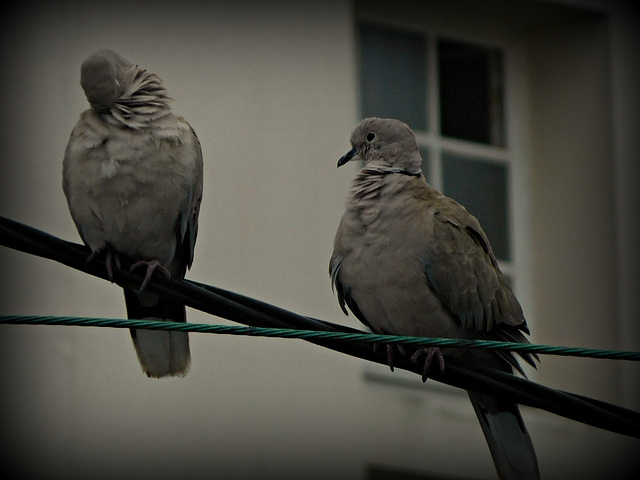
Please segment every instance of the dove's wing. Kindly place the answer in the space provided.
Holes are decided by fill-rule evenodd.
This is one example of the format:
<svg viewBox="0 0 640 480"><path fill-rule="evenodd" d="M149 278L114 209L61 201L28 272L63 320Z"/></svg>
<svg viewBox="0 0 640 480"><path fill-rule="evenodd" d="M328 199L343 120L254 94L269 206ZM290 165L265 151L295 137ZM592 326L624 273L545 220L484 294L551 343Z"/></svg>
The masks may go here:
<svg viewBox="0 0 640 480"><path fill-rule="evenodd" d="M459 320L464 327L474 330L480 337L493 340L529 343L523 332L529 333L522 309L500 269L485 233L476 218L454 200L444 196L437 196L428 207L425 201L425 223L431 227L426 229L427 235L423 240L421 261L424 266L428 286ZM514 357L509 352L497 351L499 356L524 374ZM530 354L520 354L529 364L536 366Z"/></svg>

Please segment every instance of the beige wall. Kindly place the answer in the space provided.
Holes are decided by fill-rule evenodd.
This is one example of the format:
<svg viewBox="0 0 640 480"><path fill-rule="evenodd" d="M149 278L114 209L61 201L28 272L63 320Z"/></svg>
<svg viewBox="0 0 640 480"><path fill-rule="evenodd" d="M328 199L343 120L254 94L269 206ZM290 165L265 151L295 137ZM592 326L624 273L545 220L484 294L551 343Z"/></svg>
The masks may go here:
<svg viewBox="0 0 640 480"><path fill-rule="evenodd" d="M41 5L37 9L21 7L3 18L2 183L0 214L74 241L78 239L60 187L61 159L70 131L86 103L79 85L79 64L93 49L109 47L161 75L167 85L177 112L188 118L200 137L205 157L205 186L195 264L188 277L230 289L306 314L358 326L354 319L342 315L331 292L327 272L332 240L353 171L335 170L336 159L348 148L349 133L358 120L351 4L291 2L275 9L267 4L153 3L151 8L131 2L102 7ZM364 466L371 463L470 478L494 478L493 465L470 406L463 395L428 383L426 388L398 388L363 380L363 372L386 373L383 369L297 341L192 335L193 366L185 379L153 381L141 374L127 331L57 327L2 327L2 427L12 465L49 477L147 478L222 476L232 471L237 478L364 478ZM555 28L512 32L527 53L529 84L532 254L531 307L537 342L613 348L621 346L617 271L615 207L614 147L621 139L611 124L610 32L612 24L587 16L574 25L551 15L533 24L540 26L555 17ZM5 273L2 313L124 317L121 289L47 261L0 249L0 260ZM525 411L544 473L582 475L608 468L638 443L541 412ZM544 358L537 379L547 384L619 403L628 398L618 362ZM490 27L496 16L478 14L458 20L475 30L480 20ZM189 311L192 322L221 323L219 319ZM590 445L600 445L599 458ZM502 3L489 2L500 11Z"/></svg>
<svg viewBox="0 0 640 480"><path fill-rule="evenodd" d="M531 33L529 44L531 80L531 141L533 197L532 204L532 244L536 258L534 270L534 292L537 323L536 337L542 343L589 346L603 348L619 348L619 323L616 293L616 266L614 184L614 161L612 147L610 74L610 58L607 23L605 15L586 15L562 18ZM572 391L580 390L610 401L621 401L621 390L618 366L612 362L550 357L540 372L541 379ZM582 372L567 378L566 370Z"/></svg>

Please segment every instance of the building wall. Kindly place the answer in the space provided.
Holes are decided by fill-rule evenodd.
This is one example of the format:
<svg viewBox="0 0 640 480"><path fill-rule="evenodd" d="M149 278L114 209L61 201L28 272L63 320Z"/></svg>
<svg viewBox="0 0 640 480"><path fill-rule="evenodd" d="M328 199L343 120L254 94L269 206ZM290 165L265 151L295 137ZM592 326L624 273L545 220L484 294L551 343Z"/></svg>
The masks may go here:
<svg viewBox="0 0 640 480"><path fill-rule="evenodd" d="M344 318L330 289L327 271L334 233L354 171L334 168L358 119L353 25L356 7L345 1L262 3L110 3L104 6L48 2L36 8L18 7L2 18L2 171L1 214L73 241L79 241L61 190L61 162L68 136L86 102L79 84L79 64L94 49L109 47L162 76L174 100L174 110L187 118L198 133L205 158L205 186L195 264L188 277L262 299L297 312L359 327L353 316ZM365 478L367 464L466 478L494 478L494 469L474 414L464 394L438 385L395 387L385 382L386 370L300 341L191 335L193 364L187 378L154 381L141 374L127 331L62 327L2 327L2 420L7 468L46 477L206 478ZM612 81L625 82L607 69L623 63L613 42L621 42L619 9L585 17L539 2L524 2L550 29L515 31L526 53L530 111L531 269L529 309L535 320L534 342L614 348L622 345L619 333L628 322L620 314L620 264L615 247L623 243L615 214L621 155L634 151L626 120L635 112L611 108L626 104L620 89L610 96ZM3 280L2 313L124 317L121 289L48 261L1 249ZM576 474L588 479L621 463L637 443L541 412L524 410L547 479ZM618 403L634 401L626 386L637 371L622 372L615 362L544 358L536 381ZM455 20L473 29L478 19L489 23L494 16L482 9ZM225 323L219 319L189 310L190 322ZM426 2L426 14L453 16ZM495 11L520 2L487 2ZM624 269L628 283L638 277Z"/></svg>
<svg viewBox="0 0 640 480"><path fill-rule="evenodd" d="M532 247L538 257L533 271L537 314L539 318L538 340L542 343L588 345L601 348L617 348L619 323L616 294L616 269L614 183L611 118L609 28L604 14L564 17L531 33L529 56L532 75L531 89L532 171L533 194L532 207ZM581 389L615 402L621 399L619 371L615 364L581 359L561 359L552 357L546 360L540 376L571 390ZM585 373L566 378L566 370L574 368ZM594 386L589 370L598 372L599 384Z"/></svg>

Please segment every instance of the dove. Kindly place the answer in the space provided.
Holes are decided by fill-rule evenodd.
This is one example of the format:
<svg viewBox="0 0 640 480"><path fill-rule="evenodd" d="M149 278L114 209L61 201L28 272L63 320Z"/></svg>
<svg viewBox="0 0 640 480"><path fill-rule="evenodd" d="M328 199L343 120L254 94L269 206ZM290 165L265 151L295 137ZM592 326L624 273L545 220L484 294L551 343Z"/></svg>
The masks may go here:
<svg viewBox="0 0 640 480"><path fill-rule="evenodd" d="M105 255L108 276L113 281L113 267L120 267L120 255L133 261L131 269L147 269L139 290L123 287L128 318L186 322L185 306L144 290L154 273L182 279L193 261L203 187L203 161L200 143L194 131L185 119L172 113L166 88L159 76L127 60L115 51L104 49L92 53L81 65L80 82L90 106L81 116L70 136L63 160L63 189L71 215L82 240L92 250L88 262L100 255ZM189 370L191 359L187 332L132 329L131 334L137 355L143 370L149 377L184 376Z"/></svg>
<svg viewBox="0 0 640 480"><path fill-rule="evenodd" d="M421 170L421 158L414 134L407 124L395 119L365 118L354 130L350 139L352 149L338 161L338 168L355 158L365 162L351 185L343 215L336 233L329 272L341 308L347 315L349 310L376 334L471 339L485 339L529 343L524 334L529 333L521 306L501 271L488 239L478 220L456 201L442 194L427 183ZM467 391L490 449L498 475L503 479L539 479L538 462L533 444L516 404L484 394ZM516 358L509 352L478 349L444 349L444 354L511 373L515 369L524 374ZM433 362L444 372L446 368L443 352L437 348L416 349L410 360L417 362L424 355L423 382L427 377ZM389 345L387 352L389 366L393 369L393 348ZM525 353L521 357L528 363L535 366L532 356Z"/></svg>

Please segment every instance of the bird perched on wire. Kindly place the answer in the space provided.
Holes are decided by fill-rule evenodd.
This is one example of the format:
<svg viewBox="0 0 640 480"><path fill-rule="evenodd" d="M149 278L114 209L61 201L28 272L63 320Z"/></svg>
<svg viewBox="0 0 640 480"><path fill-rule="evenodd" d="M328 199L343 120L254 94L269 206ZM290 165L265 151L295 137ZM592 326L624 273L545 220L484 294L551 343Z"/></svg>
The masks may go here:
<svg viewBox="0 0 640 480"><path fill-rule="evenodd" d="M113 281L113 269L120 266L120 254L134 261L131 269L146 268L145 277L138 291L124 287L128 318L186 322L185 306L144 290L155 271L166 276L183 278L193 260L203 186L203 165L201 147L195 132L185 120L172 112L164 84L158 76L127 60L114 51L105 49L92 53L81 65L81 84L91 108L83 112L69 139L63 162L63 188L73 220L83 241L92 251L88 261L101 254L105 255L109 278ZM149 377L183 376L191 366L188 333L131 329L131 335L142 369Z"/></svg>
<svg viewBox="0 0 640 480"><path fill-rule="evenodd" d="M351 185L344 214L337 230L329 271L341 308L347 313L345 305L366 325L379 334L475 339L488 339L528 343L523 333L529 333L521 306L500 270L488 239L476 218L454 200L443 195L426 182L421 170L421 159L414 134L406 124L394 119L367 118L356 127L351 136L352 149L338 161L338 167L355 158L366 162ZM533 445L516 404L469 390L469 396L490 448L499 476L504 479L539 479L537 460ZM515 368L524 374L513 354L502 351L449 349L445 354L508 372ZM443 373L446 367L443 354L437 347L416 350L411 359L416 362L424 355L423 381L435 360ZM393 347L387 346L388 364L393 368ZM526 362L535 365L531 354L520 354Z"/></svg>

